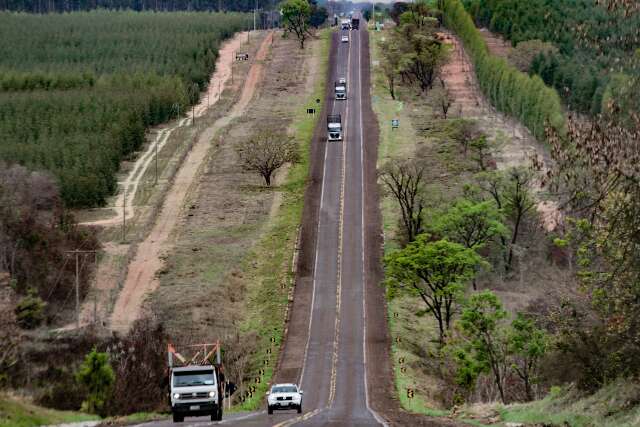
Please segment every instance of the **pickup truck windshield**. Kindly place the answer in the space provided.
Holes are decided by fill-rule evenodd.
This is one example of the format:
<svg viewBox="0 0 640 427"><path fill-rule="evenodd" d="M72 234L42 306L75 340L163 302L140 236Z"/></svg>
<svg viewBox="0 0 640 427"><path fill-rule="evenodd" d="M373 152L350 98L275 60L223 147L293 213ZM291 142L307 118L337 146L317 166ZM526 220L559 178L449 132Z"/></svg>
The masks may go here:
<svg viewBox="0 0 640 427"><path fill-rule="evenodd" d="M296 393L298 389L294 386L279 386L277 387L273 387L272 389L272 393Z"/></svg>
<svg viewBox="0 0 640 427"><path fill-rule="evenodd" d="M200 386L198 385L214 385L214 379L213 370L202 370L198 371L188 371L174 372L173 385L175 387Z"/></svg>

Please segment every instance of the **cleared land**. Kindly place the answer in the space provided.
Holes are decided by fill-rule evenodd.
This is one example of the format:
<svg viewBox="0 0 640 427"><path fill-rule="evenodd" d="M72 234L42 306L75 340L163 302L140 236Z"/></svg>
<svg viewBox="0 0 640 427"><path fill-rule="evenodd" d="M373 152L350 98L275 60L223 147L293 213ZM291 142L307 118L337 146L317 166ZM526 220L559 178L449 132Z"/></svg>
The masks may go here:
<svg viewBox="0 0 640 427"><path fill-rule="evenodd" d="M264 388L277 359L278 348L282 339L284 320L290 289L295 245L302 208L302 199L307 177L308 145L316 117L306 114L306 107L313 104L324 86L324 63L327 52L326 35L312 41L309 47L301 51L294 40L282 38L277 32L263 62L263 77L244 114L227 123L216 135L205 165L189 197L175 234L175 245L167 255L159 278L160 286L146 305L177 339L222 339L230 352L227 357L228 373L242 388L237 397L244 396L244 384L255 375L262 376L257 389ZM258 174L245 171L239 162L236 146L242 140L256 135L264 128L294 135L303 154L302 163L278 172L273 188L266 188ZM245 409L262 402L259 392L253 399L243 400ZM243 362L233 358L251 354L250 358ZM264 367L263 376L258 373L259 367Z"/></svg>
<svg viewBox="0 0 640 427"><path fill-rule="evenodd" d="M249 72L239 99L229 114L214 123L199 135L198 139L185 159L176 176L173 184L166 196L158 217L150 233L138 247L136 255L129 266L126 279L111 316L111 325L113 329L126 331L135 319L141 318L140 308L145 297L160 285L156 276L163 264L164 253L171 248L170 236L179 218L187 196L208 153L216 133L232 120L243 114L250 99L254 96L256 85L262 77L262 67L260 63L266 56L273 33L264 39L256 56L256 62Z"/></svg>

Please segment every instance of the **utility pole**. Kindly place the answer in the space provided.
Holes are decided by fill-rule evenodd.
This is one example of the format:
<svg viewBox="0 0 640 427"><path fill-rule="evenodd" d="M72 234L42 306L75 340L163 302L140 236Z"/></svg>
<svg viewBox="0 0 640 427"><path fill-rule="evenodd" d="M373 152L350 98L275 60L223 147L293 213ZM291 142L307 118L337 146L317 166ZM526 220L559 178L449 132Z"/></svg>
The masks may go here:
<svg viewBox="0 0 640 427"><path fill-rule="evenodd" d="M258 5L258 0L256 0L255 5L253 16L254 31L256 31L256 17Z"/></svg>
<svg viewBox="0 0 640 427"><path fill-rule="evenodd" d="M155 186L158 182L158 147L159 141L156 141L155 144L155 182L154 184Z"/></svg>
<svg viewBox="0 0 640 427"><path fill-rule="evenodd" d="M126 242L126 202L127 192L126 185L123 190L123 212L122 233L122 239L123 243Z"/></svg>
<svg viewBox="0 0 640 427"><path fill-rule="evenodd" d="M372 3L372 9L373 7L372 13L372 17L374 25L374 32L377 29L375 15L375 0L373 0Z"/></svg>
<svg viewBox="0 0 640 427"><path fill-rule="evenodd" d="M75 257L75 300L76 322L76 329L80 329L80 296L79 287L80 283L79 276L80 270L79 259L80 255L94 254L96 262L96 268L97 266L97 250L77 250L65 251L66 254L73 254ZM95 301L94 299L94 317L95 315Z"/></svg>

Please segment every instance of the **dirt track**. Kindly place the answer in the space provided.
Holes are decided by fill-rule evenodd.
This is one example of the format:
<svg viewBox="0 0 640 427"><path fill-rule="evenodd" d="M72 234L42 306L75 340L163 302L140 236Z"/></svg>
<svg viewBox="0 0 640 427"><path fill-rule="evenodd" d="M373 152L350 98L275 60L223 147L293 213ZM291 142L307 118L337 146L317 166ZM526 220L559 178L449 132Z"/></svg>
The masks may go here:
<svg viewBox="0 0 640 427"><path fill-rule="evenodd" d="M497 141L501 141L493 153L497 168L501 170L519 166L530 167L533 159L538 159L543 164L543 173L547 170L551 160L547 147L535 139L524 125L517 120L498 112L488 101L482 93L475 74L473 64L466 53L460 40L455 35L449 34L446 40L452 47L451 60L443 67L442 77L450 91L453 101L449 112L451 116L476 120L485 133ZM551 200L538 202L537 209L543 220L543 224L548 231L553 231L561 221L561 215L557 203ZM506 58L511 48L502 38L484 29L481 32L492 54L498 56ZM537 194L545 191L540 182L536 182L532 188Z"/></svg>
<svg viewBox="0 0 640 427"><path fill-rule="evenodd" d="M125 220L129 221L135 216L136 208L133 202L145 172L153 161L156 150L161 150L168 140L172 132L181 127L191 125L192 115L188 116L169 126L159 130L156 137L142 154L137 159L124 181L120 183L121 188L127 191L120 191L109 209L117 209L125 205ZM207 91L201 95L199 104L194 107L195 118L203 116L207 110L217 102L231 77L233 59L233 53L239 49L246 38L246 32L235 34L234 38L224 43L220 49L214 73L210 79ZM123 216L118 214L114 217L103 219L83 222L82 225L101 226L120 225Z"/></svg>
<svg viewBox="0 0 640 427"><path fill-rule="evenodd" d="M255 60L249 72L240 97L230 114L218 120L201 134L179 170L174 182L165 199L157 219L150 233L138 247L137 252L129 266L125 283L116 302L111 318L111 330L126 331L133 322L140 317L141 306L146 296L158 287L159 283L156 275L163 265L163 255L171 245L170 236L179 218L186 197L208 153L212 138L218 130L227 125L230 121L243 113L253 96L257 85L262 77L263 67L261 62L268 54L272 33L264 39Z"/></svg>

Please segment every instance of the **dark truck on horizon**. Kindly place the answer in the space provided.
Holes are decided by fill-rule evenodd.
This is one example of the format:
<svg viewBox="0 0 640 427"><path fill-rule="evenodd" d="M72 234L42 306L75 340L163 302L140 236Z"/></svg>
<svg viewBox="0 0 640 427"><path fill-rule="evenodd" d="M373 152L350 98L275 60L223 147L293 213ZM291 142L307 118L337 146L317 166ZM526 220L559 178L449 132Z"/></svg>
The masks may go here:
<svg viewBox="0 0 640 427"><path fill-rule="evenodd" d="M358 30L359 28L359 18L352 18L351 21L351 29L354 30Z"/></svg>

